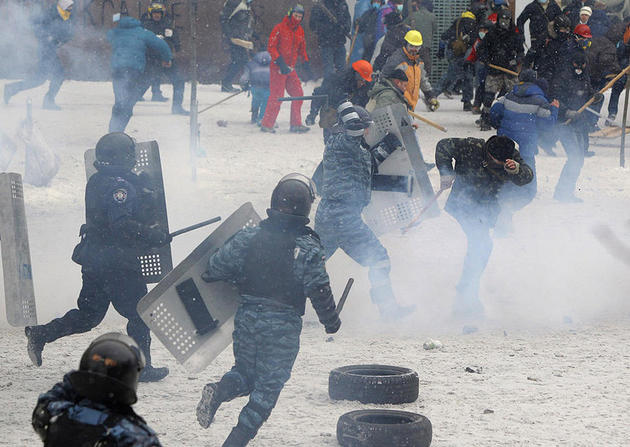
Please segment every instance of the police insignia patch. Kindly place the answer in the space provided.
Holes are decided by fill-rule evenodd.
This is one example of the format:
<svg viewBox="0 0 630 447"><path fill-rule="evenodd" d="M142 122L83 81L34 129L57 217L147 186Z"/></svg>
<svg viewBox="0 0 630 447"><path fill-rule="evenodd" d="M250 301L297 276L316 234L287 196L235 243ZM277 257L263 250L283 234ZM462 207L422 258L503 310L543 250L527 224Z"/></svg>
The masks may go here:
<svg viewBox="0 0 630 447"><path fill-rule="evenodd" d="M127 192L126 190L121 188L114 191L113 196L114 200L119 203L123 203L126 201L127 197Z"/></svg>

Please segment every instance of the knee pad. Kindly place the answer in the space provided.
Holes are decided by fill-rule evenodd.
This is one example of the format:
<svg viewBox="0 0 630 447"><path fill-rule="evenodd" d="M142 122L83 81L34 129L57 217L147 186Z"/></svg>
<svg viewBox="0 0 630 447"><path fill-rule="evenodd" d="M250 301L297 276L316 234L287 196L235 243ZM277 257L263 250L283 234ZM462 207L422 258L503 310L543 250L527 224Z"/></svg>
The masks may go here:
<svg viewBox="0 0 630 447"><path fill-rule="evenodd" d="M275 406L275 401L271 407L267 407L263 406L256 402L250 400L246 406L252 411L258 414L261 418L264 423L269 417L272 411Z"/></svg>

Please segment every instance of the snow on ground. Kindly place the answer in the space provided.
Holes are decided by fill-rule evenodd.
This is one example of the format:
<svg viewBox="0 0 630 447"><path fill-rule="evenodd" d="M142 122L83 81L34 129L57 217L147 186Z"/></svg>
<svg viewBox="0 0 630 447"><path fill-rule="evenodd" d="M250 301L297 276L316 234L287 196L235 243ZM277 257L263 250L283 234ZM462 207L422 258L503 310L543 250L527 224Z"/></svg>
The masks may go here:
<svg viewBox="0 0 630 447"><path fill-rule="evenodd" d="M619 168L618 147L594 146L596 156L586 160L578 185L584 204L558 204L550 198L565 159L561 147L555 148L560 157L538 156L539 194L532 204L514 217L515 234L497 240L480 290L490 318L477 334L461 335L461 325L448 317L465 250L465 238L457 223L445 213L424 223L406 235L390 234L381 238L392 259L392 276L399 301L418 305L418 312L401 324L383 325L369 299L366 271L339 252L327 263L334 290L340 291L350 275L357 279L342 317L343 327L330 343L309 309L300 352L293 373L274 411L252 446L303 446L336 445L336 419L347 410L372 407L353 402L331 402L327 396L328 370L344 364L381 362L416 368L422 381L419 401L400 407L427 415L433 423L435 446L489 445L625 445L630 436L630 353L629 268L615 260L591 235L594 225L607 224L629 245L630 179L628 169ZM282 107L277 135L262 134L249 123L249 98L242 94L201 116L201 141L207 155L197 159L198 182L191 182L187 118L169 115L170 104L139 103L127 131L139 141L155 139L160 143L171 229L175 229L218 215L225 217L245 201L251 201L262 216L275 183L288 172L312 173L324 151L318 127L305 136L288 133L288 105ZM61 155L61 170L48 189L24 185L39 321L46 322L74 306L80 287L80 268L69 260L83 217L85 174L82 155L106 132L113 100L111 83L66 82L57 98L63 112L44 111L39 108L46 89L40 88L16 95L8 106L0 106L0 128L10 135L24 117L27 94L33 98L35 119L51 145ZM0 399L6 407L0 412L0 445L15 446L39 445L29 423L37 395L59 380L66 371L77 366L82 351L97 334L124 328L124 320L112 311L101 326L92 333L68 337L45 347L43 368L32 368L26 354L24 332L5 323L4 310L0 310ZM188 373L155 341L155 365L169 365L172 374L161 384L141 385L138 411L159 433L164 446L220 445L235 423L243 398L223 406L210 430L199 428L193 413L204 383L218 378L231 366L232 355L229 349L202 373ZM429 117L449 127L449 136L480 136L471 114L463 114L460 101L443 100L441 109ZM177 238L173 245L174 262L180 262L210 231L200 230ZM447 135L422 125L418 133L426 160L432 161L436 142ZM224 97L216 85L200 86L200 103L206 106ZM430 336L445 343L443 351L424 351L421 344ZM10 171L23 172L23 153L15 159ZM463 372L466 366L483 366L481 375ZM433 169L430 180L437 186L439 178ZM227 127L217 127L217 120L227 120Z"/></svg>

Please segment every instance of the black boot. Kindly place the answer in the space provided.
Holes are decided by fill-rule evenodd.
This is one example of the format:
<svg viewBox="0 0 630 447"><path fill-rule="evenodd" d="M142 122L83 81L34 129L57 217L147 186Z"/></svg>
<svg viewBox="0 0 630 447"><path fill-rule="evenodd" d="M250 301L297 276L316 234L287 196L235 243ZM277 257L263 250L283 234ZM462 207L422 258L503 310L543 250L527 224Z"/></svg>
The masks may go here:
<svg viewBox="0 0 630 447"><path fill-rule="evenodd" d="M222 402L218 396L219 384L217 383L208 383L203 390L201 399L196 408L196 414L198 423L204 428L208 428L212 422L216 413Z"/></svg>
<svg viewBox="0 0 630 447"><path fill-rule="evenodd" d="M139 382L156 382L161 380L165 378L169 374L169 370L167 367L163 367L155 368L151 364L147 364L140 374L139 378Z"/></svg>
<svg viewBox="0 0 630 447"><path fill-rule="evenodd" d="M54 98L49 97L51 96L46 95L43 102L43 108L49 110L55 110L57 111L62 109L55 103L55 102Z"/></svg>
<svg viewBox="0 0 630 447"><path fill-rule="evenodd" d="M252 434L251 431L245 428L239 424L233 428L230 434L226 440L221 447L245 447L254 436L256 434Z"/></svg>
<svg viewBox="0 0 630 447"><path fill-rule="evenodd" d="M27 350L29 357L34 365L38 367L42 365L42 353L46 342L44 337L43 330L38 326L27 326L25 329L25 334L28 341L27 346Z"/></svg>
<svg viewBox="0 0 630 447"><path fill-rule="evenodd" d="M489 120L489 114L488 110L484 107L482 111L481 117L480 120L480 130L483 131L488 131L492 130L492 127Z"/></svg>
<svg viewBox="0 0 630 447"><path fill-rule="evenodd" d="M191 113L190 112L184 109L181 104L175 105L175 103L172 107L172 114L187 116Z"/></svg>
<svg viewBox="0 0 630 447"><path fill-rule="evenodd" d="M473 108L471 103L469 102L464 102L463 105L463 111L472 111Z"/></svg>

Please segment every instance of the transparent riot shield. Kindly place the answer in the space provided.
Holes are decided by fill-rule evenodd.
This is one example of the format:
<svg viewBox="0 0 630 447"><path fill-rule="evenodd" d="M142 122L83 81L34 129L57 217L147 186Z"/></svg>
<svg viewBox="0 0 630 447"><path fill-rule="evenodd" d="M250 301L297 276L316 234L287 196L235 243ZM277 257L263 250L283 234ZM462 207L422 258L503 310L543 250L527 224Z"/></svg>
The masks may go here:
<svg viewBox="0 0 630 447"><path fill-rule="evenodd" d="M157 207L153 212L154 221L162 231L169 234L168 219L159 148L156 141L136 143L136 164L133 170L136 174L142 174L148 181L149 187L157 198L156 203ZM139 257L142 269L143 276L147 284L159 282L166 274L172 270L172 259L170 244L149 251ZM95 156L95 149L90 149L85 152L86 179L89 179L96 171L94 166Z"/></svg>
<svg viewBox="0 0 630 447"><path fill-rule="evenodd" d="M378 235L403 228L410 224L423 208L434 196L434 191L430 181L425 163L412 124L412 120L403 104L398 104L374 110L371 114L374 124L366 138L366 142L370 145L376 145L388 132L397 136L403 144L404 149L399 149L386 158L379 167L379 174L391 176L412 176L414 185L407 191L372 191L371 203L364 209L363 216L367 225ZM426 213L427 217L439 215L439 209L435 204Z"/></svg>
<svg viewBox="0 0 630 447"><path fill-rule="evenodd" d="M244 228L257 225L260 218L250 203L245 203L213 232L187 257L157 284L138 304L138 312L150 329L178 361L194 371L201 371L209 364L227 347L231 344L234 325L234 316L239 304L239 294L233 285L223 282L207 283L200 278L206 268L209 257L236 233Z"/></svg>
<svg viewBox="0 0 630 447"><path fill-rule="evenodd" d="M0 238L4 279L5 300L7 319L10 325L18 327L36 325L37 321L33 282L23 192L22 180L20 174L12 173L1 173L0 178Z"/></svg>

